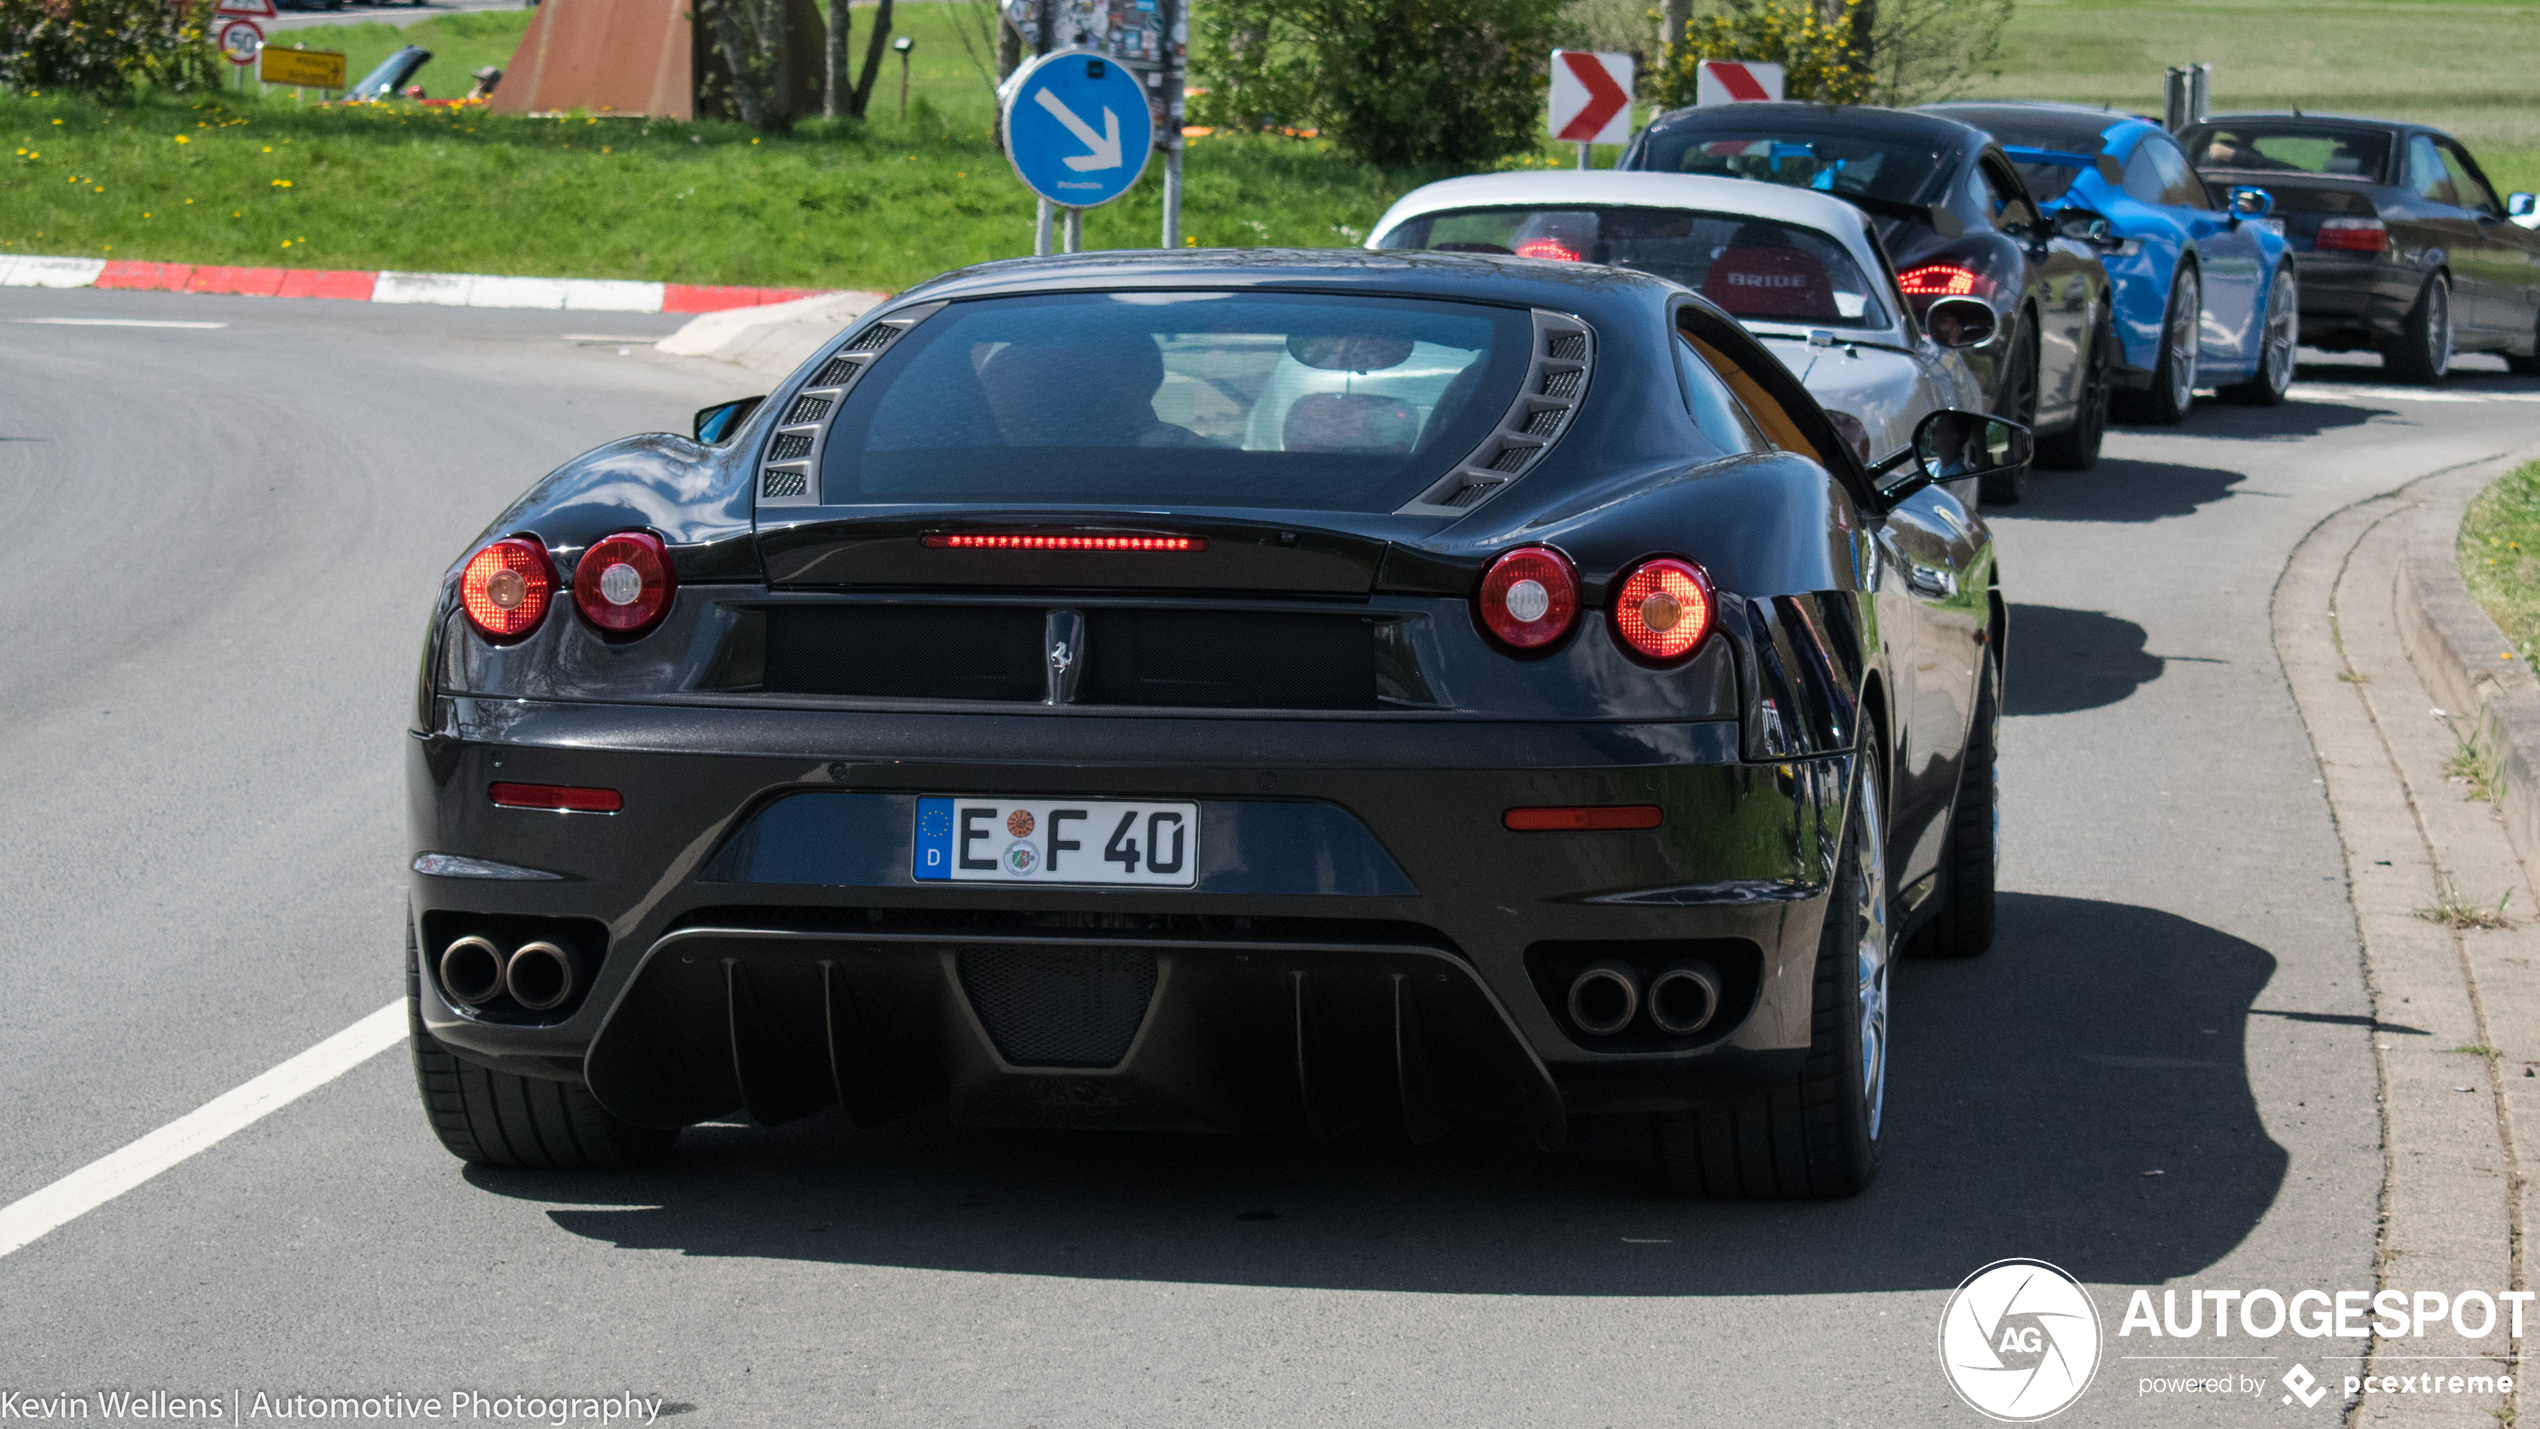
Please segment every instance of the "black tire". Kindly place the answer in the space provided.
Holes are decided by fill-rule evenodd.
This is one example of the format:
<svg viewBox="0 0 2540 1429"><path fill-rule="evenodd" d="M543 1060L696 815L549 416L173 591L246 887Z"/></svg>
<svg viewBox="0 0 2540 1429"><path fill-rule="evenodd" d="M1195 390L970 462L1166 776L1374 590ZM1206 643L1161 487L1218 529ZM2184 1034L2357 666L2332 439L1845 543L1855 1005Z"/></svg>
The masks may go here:
<svg viewBox="0 0 2540 1429"><path fill-rule="evenodd" d="M2439 272L2429 279L2411 310L2401 336L2383 347L2384 367L2399 381L2427 385L2440 383L2447 377L2454 351L2450 288L2447 277Z"/></svg>
<svg viewBox="0 0 2540 1429"><path fill-rule="evenodd" d="M2142 424L2173 426L2181 424L2192 410L2201 348L2201 279L2193 266L2182 266L2177 274L2166 309L2160 349L2149 389L2128 394L2124 407L2128 419Z"/></svg>
<svg viewBox="0 0 2540 1429"><path fill-rule="evenodd" d="M637 1127L608 1113L582 1085L497 1072L461 1060L428 1035L419 1017L420 976L411 917L407 933L407 969L410 1034L418 1091L435 1134L450 1153L471 1165L548 1170L602 1170L635 1167L659 1161L670 1153L679 1131Z"/></svg>
<svg viewBox="0 0 2540 1429"><path fill-rule="evenodd" d="M2091 333L2091 346L2076 420L2072 429L2039 439L2035 447L2035 464L2050 470L2089 471L2097 464L2110 416L2116 339L2111 311L2104 311Z"/></svg>
<svg viewBox="0 0 2540 1429"><path fill-rule="evenodd" d="M1856 761L1853 805L1817 951L1812 988L1811 1044L1802 1072L1788 1082L1697 1108L1654 1116L1656 1155L1668 1187L1679 1193L1723 1198L1830 1199L1856 1195L1873 1181L1880 1165L1892 942L1888 911L1884 769L1875 755Z"/></svg>
<svg viewBox="0 0 2540 1429"><path fill-rule="evenodd" d="M1993 645L1988 647L1979 683L1975 712L1968 736L1957 795L1940 860L1939 908L1911 947L1917 955L1945 958L1975 957L1989 950L1996 932L1995 899L1999 844L1998 742L2001 704L2001 666Z"/></svg>
<svg viewBox="0 0 2540 1429"><path fill-rule="evenodd" d="M2259 369L2249 379L2220 388L2219 395L2234 403L2258 407L2275 407L2284 401L2294 376L2299 327L2299 300L2295 277L2288 261L2273 278L2267 300Z"/></svg>
<svg viewBox="0 0 2540 1429"><path fill-rule="evenodd" d="M2038 404L2040 349L2035 327L2023 319L2013 340L1995 396L1992 413L2033 428ZM1978 494L1980 506L2007 506L2017 504L2024 493L2026 466L1978 478Z"/></svg>

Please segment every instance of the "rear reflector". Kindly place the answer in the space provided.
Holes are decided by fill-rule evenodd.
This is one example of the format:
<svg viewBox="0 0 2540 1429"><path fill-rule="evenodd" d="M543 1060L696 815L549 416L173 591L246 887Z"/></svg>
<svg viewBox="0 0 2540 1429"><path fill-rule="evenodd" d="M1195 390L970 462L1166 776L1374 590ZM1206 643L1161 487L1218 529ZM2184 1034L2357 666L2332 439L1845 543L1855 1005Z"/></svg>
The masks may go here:
<svg viewBox="0 0 2540 1429"><path fill-rule="evenodd" d="M623 808L622 794L613 789L520 783L497 782L490 785L489 792L492 802L502 807L589 812L617 812Z"/></svg>
<svg viewBox="0 0 2540 1429"><path fill-rule="evenodd" d="M1637 805L1633 806L1516 807L1505 812L1503 823L1511 831L1584 831L1645 829L1658 827L1663 820L1660 806Z"/></svg>
<svg viewBox="0 0 2540 1429"><path fill-rule="evenodd" d="M1205 538L1182 536L1090 536L963 533L934 533L923 536L923 545L934 548L1052 551L1162 552L1169 551L1202 551L1208 546Z"/></svg>
<svg viewBox="0 0 2540 1429"><path fill-rule="evenodd" d="M2386 223L2378 218L2330 218L2322 221L2314 239L2314 250L2343 251L2377 253L2386 250L2389 241Z"/></svg>

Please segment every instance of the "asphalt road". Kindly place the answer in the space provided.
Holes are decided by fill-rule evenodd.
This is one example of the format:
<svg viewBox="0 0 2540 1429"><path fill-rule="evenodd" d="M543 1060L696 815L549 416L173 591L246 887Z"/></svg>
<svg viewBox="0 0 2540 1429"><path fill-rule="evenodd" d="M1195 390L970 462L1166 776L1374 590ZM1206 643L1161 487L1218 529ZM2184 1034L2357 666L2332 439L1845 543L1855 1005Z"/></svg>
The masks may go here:
<svg viewBox="0 0 2540 1429"><path fill-rule="evenodd" d="M2390 395L2369 367L2307 365L2297 401L2270 413L2207 405L2178 432L2120 431L2097 473L2047 476L1998 523L2013 606L2001 940L1989 958L1899 973L1886 1175L1869 1195L1836 1205L1710 1205L1663 1196L1629 1141L1606 1138L1551 1159L1480 1137L1414 1150L1382 1134L1332 1144L801 1125L699 1128L666 1169L594 1178L466 1171L429 1137L400 1047L0 1261L0 1391L641 1393L669 1399L681 1425L1978 1424L1939 1377L1932 1341L1946 1292L1991 1259L2038 1256L2074 1270L2113 1318L2133 1285L2370 1285L2381 1161L2367 1010L2336 833L2268 632L2267 598L2288 550L2324 515L2431 470L2532 445L2540 386L2474 361L2445 401ZM399 992L399 735L433 578L511 495L574 451L738 393L708 371L566 334L658 335L677 319L7 289L0 308L0 678L0 1205L43 1187L378 1009ZM2063 1424L2206 1423L2209 1404L2143 1400L2107 1369ZM227 324L212 328L61 325L61 319Z"/></svg>

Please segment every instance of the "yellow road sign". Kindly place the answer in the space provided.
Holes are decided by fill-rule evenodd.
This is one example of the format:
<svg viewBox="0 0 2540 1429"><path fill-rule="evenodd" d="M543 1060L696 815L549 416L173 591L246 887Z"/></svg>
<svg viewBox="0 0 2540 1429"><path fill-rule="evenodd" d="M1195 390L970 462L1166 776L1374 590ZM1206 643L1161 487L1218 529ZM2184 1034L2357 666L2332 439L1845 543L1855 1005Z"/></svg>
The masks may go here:
<svg viewBox="0 0 2540 1429"><path fill-rule="evenodd" d="M268 45L260 54L259 77L264 83L334 90L345 88L346 56L340 52L279 48Z"/></svg>

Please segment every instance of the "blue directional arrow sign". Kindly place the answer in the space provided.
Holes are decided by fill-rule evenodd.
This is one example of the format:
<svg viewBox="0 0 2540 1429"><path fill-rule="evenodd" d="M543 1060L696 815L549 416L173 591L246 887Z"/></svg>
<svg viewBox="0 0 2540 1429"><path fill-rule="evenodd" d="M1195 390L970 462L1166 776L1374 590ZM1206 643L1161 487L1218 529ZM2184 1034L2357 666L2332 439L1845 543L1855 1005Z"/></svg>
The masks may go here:
<svg viewBox="0 0 2540 1429"><path fill-rule="evenodd" d="M1003 121L1007 151L1016 171L1029 188L1057 205L1081 209L1108 203L1125 193L1140 177L1153 144L1153 123L1145 89L1134 74L1115 60L1092 50L1072 49L1051 52L1019 72L1009 86Z"/></svg>

